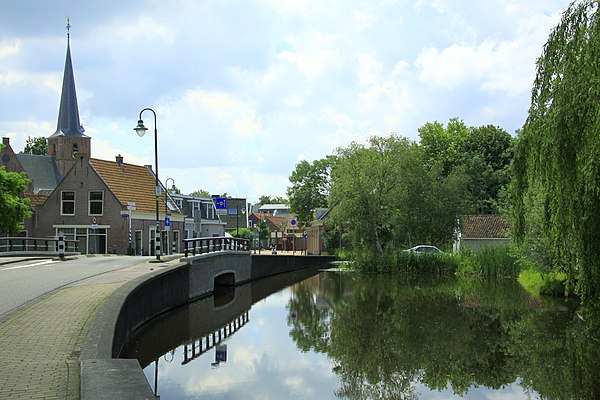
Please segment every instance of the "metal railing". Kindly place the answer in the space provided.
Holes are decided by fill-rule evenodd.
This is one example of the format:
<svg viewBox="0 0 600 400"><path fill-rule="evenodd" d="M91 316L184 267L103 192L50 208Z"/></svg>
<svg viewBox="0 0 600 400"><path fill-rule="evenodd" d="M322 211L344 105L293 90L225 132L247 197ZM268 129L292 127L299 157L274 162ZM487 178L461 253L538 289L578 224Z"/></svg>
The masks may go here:
<svg viewBox="0 0 600 400"><path fill-rule="evenodd" d="M195 255L228 250L233 251L249 251L249 239L230 237L206 237L202 238L195 238L183 239L185 258L190 254Z"/></svg>
<svg viewBox="0 0 600 400"><path fill-rule="evenodd" d="M46 238L24 237L0 237L0 253L12 253L16 254L41 253L56 254L59 250L58 246L59 238ZM79 240L64 240L65 246L65 252L78 252L78 248Z"/></svg>

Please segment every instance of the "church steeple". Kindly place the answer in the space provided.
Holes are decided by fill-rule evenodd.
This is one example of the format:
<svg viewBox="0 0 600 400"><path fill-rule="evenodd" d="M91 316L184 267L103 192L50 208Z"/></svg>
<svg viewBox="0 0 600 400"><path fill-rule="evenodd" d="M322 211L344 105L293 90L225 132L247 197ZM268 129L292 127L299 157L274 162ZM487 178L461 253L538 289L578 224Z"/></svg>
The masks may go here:
<svg viewBox="0 0 600 400"><path fill-rule="evenodd" d="M62 88L62 92L61 97L57 127L56 132L50 137L59 136L83 136L84 130L80 123L77 99L70 49L70 26L69 19L67 19L67 49Z"/></svg>
<svg viewBox="0 0 600 400"><path fill-rule="evenodd" d="M67 49L62 88L57 127L55 133L48 137L48 153L56 158L57 166L61 174L65 176L68 171L72 166L76 159L83 157L89 157L91 153L91 145L90 137L83 134L84 130L80 122L70 48L70 21L67 17Z"/></svg>

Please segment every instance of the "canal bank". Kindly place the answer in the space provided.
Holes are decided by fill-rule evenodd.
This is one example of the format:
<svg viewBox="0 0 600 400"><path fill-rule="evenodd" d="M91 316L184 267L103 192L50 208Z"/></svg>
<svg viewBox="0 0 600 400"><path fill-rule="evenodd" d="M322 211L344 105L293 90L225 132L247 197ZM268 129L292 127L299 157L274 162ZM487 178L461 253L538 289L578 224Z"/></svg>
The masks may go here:
<svg viewBox="0 0 600 400"><path fill-rule="evenodd" d="M152 399L153 394L144 376L137 360L117 358L130 335L153 318L213 292L207 282L213 283L221 276L236 270L240 272L231 283L237 285L254 280L317 265L322 265L333 260L332 256L295 256L279 254L276 258L270 255L252 255L240 252L216 255L210 254L194 257L137 278L122 285L111 294L98 310L81 353L81 399Z"/></svg>

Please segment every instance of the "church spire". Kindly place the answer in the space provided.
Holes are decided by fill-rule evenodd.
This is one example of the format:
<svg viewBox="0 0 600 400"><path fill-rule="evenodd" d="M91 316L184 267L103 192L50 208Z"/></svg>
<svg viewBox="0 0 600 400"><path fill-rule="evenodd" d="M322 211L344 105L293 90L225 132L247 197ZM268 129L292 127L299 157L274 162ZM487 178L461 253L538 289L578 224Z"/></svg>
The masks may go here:
<svg viewBox="0 0 600 400"><path fill-rule="evenodd" d="M67 17L67 49L61 97L57 127L56 132L50 137L63 136L68 136L85 137L83 128L80 123L72 63L71 59L70 44L70 19Z"/></svg>

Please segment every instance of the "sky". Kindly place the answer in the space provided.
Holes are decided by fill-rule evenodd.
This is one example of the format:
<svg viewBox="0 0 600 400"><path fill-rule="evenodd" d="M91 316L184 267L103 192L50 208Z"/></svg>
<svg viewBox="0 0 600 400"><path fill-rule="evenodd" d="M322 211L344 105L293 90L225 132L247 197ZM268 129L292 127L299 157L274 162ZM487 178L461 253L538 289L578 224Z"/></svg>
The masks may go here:
<svg viewBox="0 0 600 400"><path fill-rule="evenodd" d="M28 137L52 136L56 129L67 42L67 15L70 19L70 43L81 121L92 142L92 157L111 160L120 153L127 164L154 165L154 134L138 137L134 130L141 110L149 106L157 113L159 176L164 183L169 177L184 194L200 189L256 202L261 195L286 196L290 175L300 161L314 162L353 142L364 143L370 137L394 134L418 141L418 128L429 121L446 122L456 116L468 126L495 125L514 135L526 121L537 60L552 29L570 3L565 0L230 0L211 1L197 0L100 0L0 0L0 136L9 138L14 151L22 151ZM142 118L152 134L154 125L152 112L144 112Z"/></svg>

